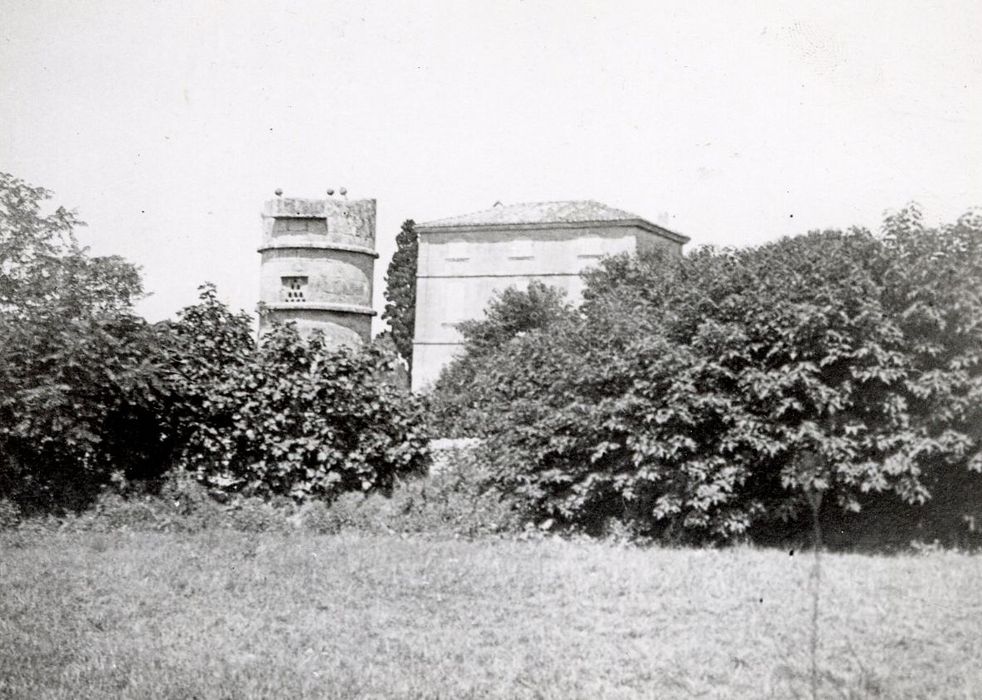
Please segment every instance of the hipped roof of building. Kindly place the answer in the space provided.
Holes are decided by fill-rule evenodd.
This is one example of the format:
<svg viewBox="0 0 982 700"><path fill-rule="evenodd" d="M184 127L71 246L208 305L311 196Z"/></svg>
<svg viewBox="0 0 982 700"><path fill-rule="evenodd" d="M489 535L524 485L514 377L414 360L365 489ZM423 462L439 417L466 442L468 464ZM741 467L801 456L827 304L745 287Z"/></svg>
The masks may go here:
<svg viewBox="0 0 982 700"><path fill-rule="evenodd" d="M498 205L482 211L417 224L418 232L452 230L479 230L485 228L531 229L547 227L579 228L594 224L635 226L666 237L681 243L689 242L689 237L652 223L635 214L592 200L575 200L569 201L534 202L508 205Z"/></svg>

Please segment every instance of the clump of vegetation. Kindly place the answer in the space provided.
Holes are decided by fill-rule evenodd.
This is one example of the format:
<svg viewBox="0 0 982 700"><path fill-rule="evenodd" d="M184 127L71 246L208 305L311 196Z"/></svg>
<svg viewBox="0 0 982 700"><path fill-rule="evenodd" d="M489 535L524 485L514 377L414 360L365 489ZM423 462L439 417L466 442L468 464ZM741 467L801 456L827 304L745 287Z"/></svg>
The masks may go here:
<svg viewBox="0 0 982 700"><path fill-rule="evenodd" d="M14 503L7 499L0 499L0 530L12 529L21 523L21 512L19 507Z"/></svg>
<svg viewBox="0 0 982 700"><path fill-rule="evenodd" d="M487 485L483 473L462 459L438 474L398 480L389 494L350 491L330 500L310 498L299 504L287 497L266 498L216 491L185 472L175 471L162 480L151 494L145 486L117 482L112 489L105 489L86 510L61 515L23 519L15 504L0 499L0 530L50 530L81 532L166 532L193 533L224 530L325 535L353 532L369 534L432 535L451 537L525 536L525 521L515 503Z"/></svg>
<svg viewBox="0 0 982 700"><path fill-rule="evenodd" d="M116 469L137 476L161 471L157 414L166 392L155 357L157 336L151 327L133 314L132 303L143 294L137 268L117 257L92 257L79 245L73 231L81 224L74 213L61 208L46 213L50 193L0 172L0 498L10 498L28 513L55 507L77 507L89 502Z"/></svg>
<svg viewBox="0 0 982 700"><path fill-rule="evenodd" d="M330 500L350 490L390 492L397 478L422 473L426 468L428 435L423 426L423 404L387 380L384 374L396 360L374 346L331 349L321 334L303 340L292 326L275 326L255 351L245 353L241 363L230 371L227 364L216 368L203 394L205 401L188 411L188 437L180 459L202 482L222 491L262 497L286 496L298 502L313 498Z"/></svg>
<svg viewBox="0 0 982 700"><path fill-rule="evenodd" d="M331 499L348 490L389 492L398 479L425 471L427 436L421 402L389 381L394 358L375 346L353 349L329 349L321 335L304 341L291 326L276 327L256 345L249 316L223 306L213 286L203 285L200 302L182 311L175 321L151 325L134 315L131 304L143 294L138 269L118 258L91 257L77 242L73 231L80 223L74 214L61 208L47 215L44 210L51 193L0 173L0 499L11 499L21 513L79 511L89 506L115 479L152 489L169 470L187 470L225 501L231 494L264 498Z"/></svg>
<svg viewBox="0 0 982 700"><path fill-rule="evenodd" d="M513 527L519 515L540 527L655 541L764 541L796 534L808 520L854 542L857 532L888 528L907 541L940 538L963 545L979 537L982 452L982 216L969 214L950 226L927 228L914 206L886 219L880 236L863 230L823 231L742 250L701 249L681 259L654 254L610 258L587 275L583 306L575 309L556 291L538 283L498 295L482 320L461 324L466 352L445 370L425 405L389 379L397 358L379 346L331 350L321 335L304 340L289 326L275 327L257 344L249 316L228 310L210 284L175 320L150 326L132 312L142 290L138 269L116 257L92 257L74 238L79 219L64 208L46 212L50 192L0 174L0 498L4 523L37 513L84 510L107 490L133 502L132 514L105 495L100 504L129 523L147 514L139 499L186 473L203 485L221 513L254 530L272 529L288 508L268 503L342 502L324 522L382 523L392 530L474 532ZM484 438L465 482L447 473L424 481L430 433ZM406 353L408 286L391 300L400 326L392 341ZM404 278L415 234L406 222L394 282Z"/></svg>
<svg viewBox="0 0 982 700"><path fill-rule="evenodd" d="M442 371L429 395L431 416L436 433L447 438L465 438L488 434L496 429L486 420L494 415L500 401L506 401L496 385L497 377L506 375L510 370L499 363L506 361L504 353L510 343L537 331L544 331L535 337L546 343L551 333L576 317L575 311L565 298L562 291L533 280L526 289L507 288L493 297L482 319L462 322L458 328L464 340L465 352ZM545 363L549 358L542 357L535 360Z"/></svg>
<svg viewBox="0 0 982 700"><path fill-rule="evenodd" d="M611 258L588 275L584 303L579 310L561 309L540 290L514 291L494 302L485 319L465 329L466 354L450 366L435 386L436 419L444 428L455 422L481 438L495 485L522 500L538 520L599 533L613 518L638 535L671 541L723 541L799 528L814 515L834 520L883 500L906 509L907 520L955 532L982 492L982 219L971 215L940 229L925 228L913 206L886 220L881 236L861 230L816 232L754 248L735 250L700 249L680 260L657 254ZM532 306L542 313L517 315L511 310ZM520 328L515 324L526 317L543 320Z"/></svg>
<svg viewBox="0 0 982 700"><path fill-rule="evenodd" d="M333 533L349 530L379 534L385 533L449 535L466 537L489 536L511 536L523 533L526 520L518 504L505 496L489 484L487 471L476 458L473 449L447 450L440 460L442 467L427 476L401 481L387 498L378 494L364 495L353 492L342 496L329 505L321 501L312 502L303 506L300 512L301 526L314 532Z"/></svg>

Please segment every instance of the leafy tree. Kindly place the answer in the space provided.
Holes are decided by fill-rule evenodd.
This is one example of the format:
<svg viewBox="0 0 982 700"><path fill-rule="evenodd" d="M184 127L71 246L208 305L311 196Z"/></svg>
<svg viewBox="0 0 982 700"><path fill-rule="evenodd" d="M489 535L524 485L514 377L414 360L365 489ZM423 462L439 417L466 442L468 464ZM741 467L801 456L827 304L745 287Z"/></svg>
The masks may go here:
<svg viewBox="0 0 982 700"><path fill-rule="evenodd" d="M132 302L143 294L137 268L117 257L91 257L77 242L73 230L81 224L74 213L58 207L52 214L44 211L50 193L7 174L0 174L0 494L15 498L29 509L83 505L115 468L136 474L156 470L155 453L160 436L155 428L154 405L162 389L156 369L147 359L156 342L152 330L132 313Z"/></svg>
<svg viewBox="0 0 982 700"><path fill-rule="evenodd" d="M493 379L488 375L496 370L497 355L511 342L531 332L550 327L574 313L560 290L533 279L524 291L513 286L495 294L484 311L484 318L462 322L457 326L464 340L464 353L449 364L441 373L430 395L431 410L435 429L443 435L452 437L481 435L492 427L486 419L497 394L484 390L494 386Z"/></svg>
<svg viewBox="0 0 982 700"><path fill-rule="evenodd" d="M128 311L143 292L138 270L117 256L90 257L77 241L74 228L86 225L73 212L60 207L47 214L43 208L53 194L43 188L32 186L9 174L0 172L0 309L7 319L28 317L33 313L50 314L58 311L86 313Z"/></svg>
<svg viewBox="0 0 982 700"><path fill-rule="evenodd" d="M908 447L896 457L902 463L912 463L921 470L920 479L938 506L926 510L934 528L945 531L965 526L964 517L977 526L982 517L978 505L982 496L979 475L982 471L982 272L982 211L969 212L955 223L935 229L924 227L919 209L914 204L887 218L882 233L894 259L889 274L888 303L907 342L905 349L912 369L907 380L905 399L911 422L906 426Z"/></svg>
<svg viewBox="0 0 982 700"><path fill-rule="evenodd" d="M581 311L476 355L461 392L480 400L456 406L462 422L484 426L486 458L494 465L497 484L518 495L537 517L588 529L600 528L608 517L620 519L641 534L684 539L729 539L797 518L812 505L828 517L886 497L915 510L935 494L950 494L951 484L978 486L982 307L978 291L982 277L979 218L967 216L954 226L929 231L920 226L913 209L887 221L882 237L861 230L817 232L742 251L702 249L679 261L656 255L613 258L589 274Z"/></svg>
<svg viewBox="0 0 982 700"><path fill-rule="evenodd" d="M514 338L534 330L545 328L568 314L570 310L563 291L558 288L548 286L537 280L531 280L524 291L512 286L495 294L485 310L483 319L464 321L457 326L464 339L468 355L472 357L485 355L501 347Z"/></svg>
<svg viewBox="0 0 982 700"><path fill-rule="evenodd" d="M397 248L387 269L385 297L387 301L382 317L390 326L392 338L400 355L406 360L411 370L413 354L413 346L416 294L416 280L418 257L418 235L415 230L415 222L408 218L402 225L396 240Z"/></svg>

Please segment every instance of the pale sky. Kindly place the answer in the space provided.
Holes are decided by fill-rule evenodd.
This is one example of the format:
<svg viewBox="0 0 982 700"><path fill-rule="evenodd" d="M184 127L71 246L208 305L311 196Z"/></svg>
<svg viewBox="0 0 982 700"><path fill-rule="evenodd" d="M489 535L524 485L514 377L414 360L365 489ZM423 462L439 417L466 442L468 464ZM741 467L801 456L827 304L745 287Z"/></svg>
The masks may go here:
<svg viewBox="0 0 982 700"><path fill-rule="evenodd" d="M593 2L271 2L197 0L193 2L4 0L0 22L0 169L55 191L57 202L76 209L89 225L79 236L97 254L119 253L142 267L149 298L138 307L151 321L167 317L196 298L199 283L214 281L226 302L252 312L258 299L260 209L278 186L289 196L320 197L329 186L378 200L376 307L381 312L383 278L400 224L406 217L423 221L475 211L503 202L594 198L683 232L697 244L744 245L824 227L879 226L884 211L918 200L930 224L954 219L982 198L982 3L964 2Z"/></svg>

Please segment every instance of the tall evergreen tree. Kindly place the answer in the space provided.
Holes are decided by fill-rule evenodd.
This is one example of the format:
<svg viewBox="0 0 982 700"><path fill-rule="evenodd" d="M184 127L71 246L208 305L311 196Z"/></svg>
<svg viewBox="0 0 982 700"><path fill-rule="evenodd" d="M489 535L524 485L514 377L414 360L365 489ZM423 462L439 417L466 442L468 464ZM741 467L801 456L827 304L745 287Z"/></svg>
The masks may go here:
<svg viewBox="0 0 982 700"><path fill-rule="evenodd" d="M414 219L408 219L402 223L401 230L397 237L397 249L387 269L385 297L387 301L382 317L389 323L393 340L400 355L408 362L411 371L412 363L415 310L418 240Z"/></svg>

